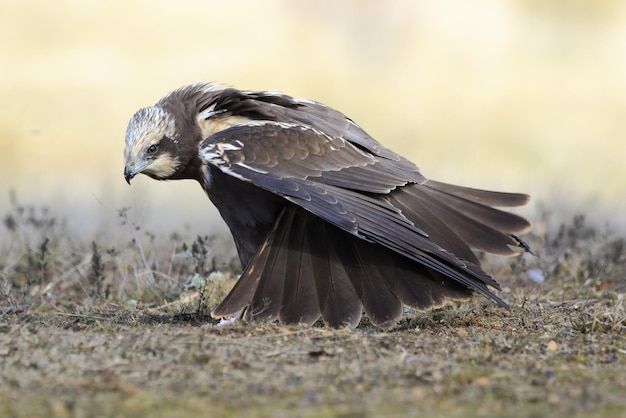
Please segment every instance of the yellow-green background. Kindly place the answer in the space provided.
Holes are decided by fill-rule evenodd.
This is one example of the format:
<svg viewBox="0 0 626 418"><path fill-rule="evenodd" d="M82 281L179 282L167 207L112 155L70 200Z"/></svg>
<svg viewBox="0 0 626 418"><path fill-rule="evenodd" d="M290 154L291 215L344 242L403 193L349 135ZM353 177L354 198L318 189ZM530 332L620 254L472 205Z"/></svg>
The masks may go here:
<svg viewBox="0 0 626 418"><path fill-rule="evenodd" d="M48 206L68 221L71 231L89 235L119 223L115 209L131 205L134 217L143 227L165 232L210 217L191 230L201 234L225 230L199 186L189 182L158 183L142 176L130 187L123 181L123 154L125 125L135 109L153 103L168 91L195 80L218 81L247 89L271 89L320 101L341 110L385 144L413 159L428 177L472 186L530 192L535 204L522 212L533 216L539 206L553 208L554 217L583 211L598 222L625 228L626 193L626 1L540 0L342 1L208 1L46 1L0 0L0 213L8 210L9 190L15 190L20 203Z"/></svg>

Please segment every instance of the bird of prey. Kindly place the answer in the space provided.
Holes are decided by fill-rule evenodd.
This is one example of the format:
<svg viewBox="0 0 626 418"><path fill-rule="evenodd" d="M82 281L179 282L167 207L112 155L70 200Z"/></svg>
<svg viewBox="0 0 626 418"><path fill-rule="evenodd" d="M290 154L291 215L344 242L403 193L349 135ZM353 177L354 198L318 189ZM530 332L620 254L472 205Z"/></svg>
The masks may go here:
<svg viewBox="0 0 626 418"><path fill-rule="evenodd" d="M140 109L131 117L126 133L124 178L129 183L139 172L157 180L191 179L198 181L225 221L232 234L244 270L231 291L211 313L217 318L245 311L250 318L282 321L286 324L312 324L321 317L329 327L357 326L364 311L374 325L383 328L393 327L402 315L404 305L419 309L441 305L447 299L466 299L477 292L507 308L507 304L489 289L501 287L481 267L474 250L510 256L529 249L516 235L530 230L530 223L522 217L496 208L524 205L529 195L479 190L426 179L415 164L380 144L344 114L315 101L294 98L274 91L245 91L210 83L193 83L172 91L152 106Z"/></svg>

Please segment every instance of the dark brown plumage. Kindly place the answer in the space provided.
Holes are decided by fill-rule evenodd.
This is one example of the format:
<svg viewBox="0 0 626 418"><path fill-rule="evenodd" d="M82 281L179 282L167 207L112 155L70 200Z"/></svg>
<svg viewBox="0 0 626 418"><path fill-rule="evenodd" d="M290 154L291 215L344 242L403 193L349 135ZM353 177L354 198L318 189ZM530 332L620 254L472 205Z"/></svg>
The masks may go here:
<svg viewBox="0 0 626 418"><path fill-rule="evenodd" d="M235 286L213 313L217 317L233 314L247 306L250 317L260 319L279 319L285 323L313 323L321 316L329 326L357 326L363 310L378 327L392 327L402 315L402 304L422 309L442 304L446 298L463 299L477 292L507 307L488 287L499 289L499 284L483 271L473 249L507 256L529 248L513 234L529 231L531 225L525 218L493 208L524 205L528 195L478 190L427 180L413 163L381 145L343 114L319 103L270 92L244 91L196 82L169 93L154 106L139 110L131 119L126 134L126 158L125 177L128 182L139 172L160 180L197 179L231 230L244 271Z"/></svg>

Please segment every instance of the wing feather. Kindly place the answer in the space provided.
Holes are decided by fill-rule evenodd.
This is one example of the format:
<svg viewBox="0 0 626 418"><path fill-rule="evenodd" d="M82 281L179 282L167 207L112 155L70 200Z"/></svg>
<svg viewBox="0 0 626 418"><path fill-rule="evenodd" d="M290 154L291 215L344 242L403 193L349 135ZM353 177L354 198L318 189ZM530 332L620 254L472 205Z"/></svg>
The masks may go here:
<svg viewBox="0 0 626 418"><path fill-rule="evenodd" d="M362 166L375 161L385 161L382 165L394 162L367 154L341 138L333 138L317 130L282 124L265 124L236 126L217 133L206 139L201 145L200 154L206 162L266 190L279 195L338 227L371 242L376 242L406 257L423 264L504 305L486 286L496 287L497 283L477 266L463 261L436 244L397 208L381 196L357 191L323 183L319 180L323 172ZM266 151L281 137L288 137L288 142L281 141L281 146L289 146L293 143L293 152ZM389 183L391 189L407 182L405 178L391 177L397 184ZM257 159L255 151L260 145L266 149L261 160ZM215 157L214 149L221 149L223 155ZM299 157L283 159L284 155L294 155ZM369 184L363 180L363 187L367 188Z"/></svg>

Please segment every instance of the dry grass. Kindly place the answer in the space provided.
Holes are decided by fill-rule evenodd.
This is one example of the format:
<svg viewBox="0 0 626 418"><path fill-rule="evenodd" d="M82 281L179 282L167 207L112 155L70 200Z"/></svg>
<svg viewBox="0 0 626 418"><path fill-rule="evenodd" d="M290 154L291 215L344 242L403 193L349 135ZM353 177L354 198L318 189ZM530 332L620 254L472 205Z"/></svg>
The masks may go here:
<svg viewBox="0 0 626 418"><path fill-rule="evenodd" d="M119 211L120 227L128 238L119 242L76 242L65 233L65 225L42 208L26 207L16 202L4 217L5 231L12 236L0 257L0 367L2 376L0 410L1 416L242 416L422 416L622 416L626 403L626 306L626 267L625 240L587 225L583 217L552 226L548 214L536 229L546 231L529 238L539 257L484 261L500 280L512 311L503 310L481 298L427 312L409 312L393 331L381 332L364 321L357 330L331 330L321 326L301 328L259 323L240 323L220 326L206 314L232 285L237 269L231 243L218 237L157 237L135 225L125 210ZM539 285L526 277L531 270L544 274L546 282Z"/></svg>

